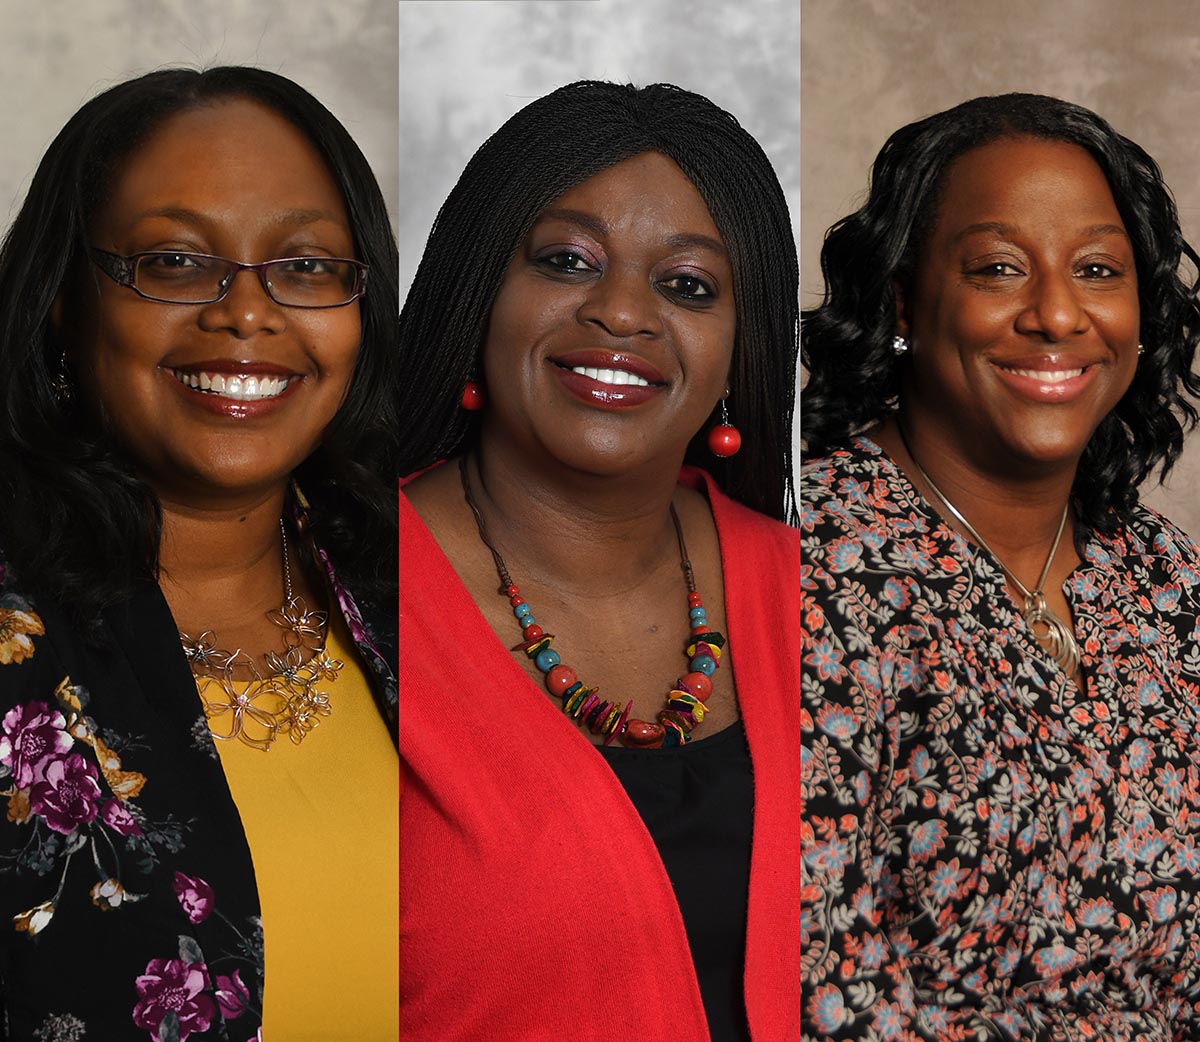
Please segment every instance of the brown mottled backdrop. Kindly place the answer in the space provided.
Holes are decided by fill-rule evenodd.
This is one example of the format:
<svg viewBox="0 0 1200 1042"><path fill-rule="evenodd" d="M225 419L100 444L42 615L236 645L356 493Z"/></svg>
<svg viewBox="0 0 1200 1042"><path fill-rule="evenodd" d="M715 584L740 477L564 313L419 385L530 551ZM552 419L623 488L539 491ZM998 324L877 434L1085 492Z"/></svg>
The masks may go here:
<svg viewBox="0 0 1200 1042"><path fill-rule="evenodd" d="M310 90L345 124L367 156L381 184L394 220L397 211L398 113L397 73L398 15L396 0L84 0L0 0L0 82L5 100L0 113L0 229L7 227L20 204L39 160L57 131L84 101L117 82L162 67L180 65L253 64L286 75Z"/></svg>
<svg viewBox="0 0 1200 1042"><path fill-rule="evenodd" d="M1176 196L1186 236L1195 243L1200 232L1200 4L1182 0L1016 0L996 5L969 4L950 0L803 0L801 18L802 209L801 214L802 301L809 306L820 293L819 248L826 227L856 207L864 195L869 164L891 130L976 95L1023 91L1055 95L1093 109L1155 156ZM1147 488L1146 499L1200 539L1200 497L1194 493L1200 473L1200 431L1192 434L1166 488Z"/></svg>

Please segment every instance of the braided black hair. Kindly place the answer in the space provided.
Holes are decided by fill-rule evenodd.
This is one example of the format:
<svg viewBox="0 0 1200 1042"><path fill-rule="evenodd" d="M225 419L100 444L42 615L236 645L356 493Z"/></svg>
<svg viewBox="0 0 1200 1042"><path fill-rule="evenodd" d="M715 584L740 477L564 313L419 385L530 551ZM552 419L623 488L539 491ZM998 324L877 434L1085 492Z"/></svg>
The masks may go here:
<svg viewBox="0 0 1200 1042"><path fill-rule="evenodd" d="M674 161L698 189L731 255L738 325L730 377L729 410L744 439L742 454L718 476L730 496L777 519L794 516L790 446L798 340L798 265L786 200L764 151L730 114L699 95L665 84L642 87L584 80L563 87L518 111L477 151L439 212L401 315L401 473L409 473L465 450L477 435L476 427L457 405L462 387L478 363L492 304L508 263L541 212L564 192L602 170L644 152L659 152ZM712 468L701 431L688 447L687 460Z"/></svg>
<svg viewBox="0 0 1200 1042"><path fill-rule="evenodd" d="M1001 138L1026 136L1071 143L1087 150L1103 171L1132 244L1138 280L1140 336L1146 348L1129 390L1094 432L1080 460L1072 496L1081 531L1114 532L1137 502L1137 487L1157 469L1164 478L1182 450L1184 434L1196 424L1197 411L1189 399L1200 393L1200 381L1192 368L1200 331L1200 307L1197 303L1199 257L1183 236L1173 199L1154 160L1135 143L1119 134L1094 112L1058 99L1029 93L976 98L895 131L875 159L867 203L829 229L820 258L826 287L822 304L801 314L802 361L810 376L802 393L801 432L805 455L819 456L892 413L899 390L898 363L891 346L896 320L894 285L910 282L925 237L934 224L940 191L949 167L965 153Z"/></svg>
<svg viewBox="0 0 1200 1042"><path fill-rule="evenodd" d="M206 70L165 69L116 85L86 103L59 132L39 164L26 199L0 250L0 423L0 545L27 590L72 609L79 618L92 621L103 608L128 596L137 580L156 579L162 515L154 492L137 476L134 465L84 408L63 409L53 392L62 354L48 322L54 298L70 284L69 273L86 267L89 222L125 159L163 122L180 111L232 97L258 101L301 129L323 157L346 203L357 257L370 266L370 289L361 302L362 342L350 388L319 449L297 469L298 482L313 504L312 523L350 588L370 598L394 598L396 569L395 326L398 303L398 260L385 203L366 159L337 119L308 92L283 76L250 67L217 67Z"/></svg>

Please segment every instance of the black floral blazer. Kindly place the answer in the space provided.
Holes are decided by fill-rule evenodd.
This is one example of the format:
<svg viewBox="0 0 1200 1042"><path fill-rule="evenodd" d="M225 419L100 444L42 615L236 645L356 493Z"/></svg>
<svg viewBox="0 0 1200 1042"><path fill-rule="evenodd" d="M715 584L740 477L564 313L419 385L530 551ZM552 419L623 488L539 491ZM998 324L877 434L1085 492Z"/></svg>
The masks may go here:
<svg viewBox="0 0 1200 1042"><path fill-rule="evenodd" d="M0 559L0 1038L15 1042L255 1040L260 1034L263 956L262 922L250 851L170 612L157 585L147 582L132 599L101 617L101 641L84 641L64 611L26 599ZM359 606L339 584L328 558L318 550L384 716L397 734L395 606Z"/></svg>

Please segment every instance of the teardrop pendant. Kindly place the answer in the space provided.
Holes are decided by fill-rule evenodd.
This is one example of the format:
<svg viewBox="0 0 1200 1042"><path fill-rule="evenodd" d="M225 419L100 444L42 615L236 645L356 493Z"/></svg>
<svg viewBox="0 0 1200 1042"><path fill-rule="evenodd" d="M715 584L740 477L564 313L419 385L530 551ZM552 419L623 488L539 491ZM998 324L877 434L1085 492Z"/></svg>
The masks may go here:
<svg viewBox="0 0 1200 1042"><path fill-rule="evenodd" d="M1037 591L1027 596L1024 619L1038 643L1056 662L1066 674L1073 677L1079 668L1080 660L1080 650L1073 634L1068 626L1050 610L1041 591Z"/></svg>

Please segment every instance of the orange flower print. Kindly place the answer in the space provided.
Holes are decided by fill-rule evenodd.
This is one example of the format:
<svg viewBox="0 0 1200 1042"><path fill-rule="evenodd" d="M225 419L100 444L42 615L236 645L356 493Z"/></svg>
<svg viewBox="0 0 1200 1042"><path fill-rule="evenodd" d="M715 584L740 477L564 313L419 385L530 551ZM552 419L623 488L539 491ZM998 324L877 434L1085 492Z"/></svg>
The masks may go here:
<svg viewBox="0 0 1200 1042"><path fill-rule="evenodd" d="M34 646L31 636L45 634L43 623L35 613L11 609L0 609L0 664L18 664L34 655Z"/></svg>
<svg viewBox="0 0 1200 1042"><path fill-rule="evenodd" d="M16 824L21 824L28 820L30 813L29 788L12 791L8 796L7 821Z"/></svg>

